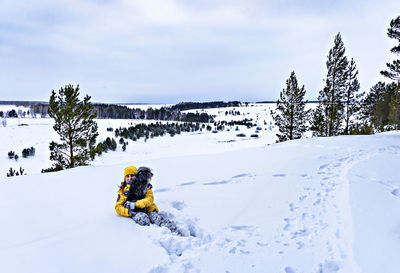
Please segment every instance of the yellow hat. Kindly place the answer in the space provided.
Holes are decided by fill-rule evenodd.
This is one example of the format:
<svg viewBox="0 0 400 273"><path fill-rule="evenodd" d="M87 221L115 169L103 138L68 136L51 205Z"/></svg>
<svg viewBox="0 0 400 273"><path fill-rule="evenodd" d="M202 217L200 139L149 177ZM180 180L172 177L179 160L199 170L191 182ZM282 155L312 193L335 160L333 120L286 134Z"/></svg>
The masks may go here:
<svg viewBox="0 0 400 273"><path fill-rule="evenodd" d="M125 178L128 174L135 174L137 172L137 168L134 166L128 166L130 167L126 167L124 171L124 180Z"/></svg>

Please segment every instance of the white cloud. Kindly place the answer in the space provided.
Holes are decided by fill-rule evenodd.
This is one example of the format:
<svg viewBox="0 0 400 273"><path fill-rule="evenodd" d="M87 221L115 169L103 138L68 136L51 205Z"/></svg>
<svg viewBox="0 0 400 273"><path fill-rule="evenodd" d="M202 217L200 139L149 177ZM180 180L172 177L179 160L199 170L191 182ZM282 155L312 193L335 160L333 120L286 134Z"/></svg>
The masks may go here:
<svg viewBox="0 0 400 273"><path fill-rule="evenodd" d="M175 102L188 98L200 100L205 97L221 100L240 98L246 100L276 99L291 71L295 70L301 84L305 85L311 99L316 99L318 90L322 88L322 80L326 73L325 64L327 54L336 33L341 32L348 52L357 62L363 88L368 89L379 77L379 71L390 58L390 41L386 36L386 29L390 20L395 17L394 11L400 10L400 3L388 0L377 4L372 1L333 1L329 2L311 1L200 1L155 0L139 1L125 0L111 1L90 1L66 0L54 2L41 0L34 3L30 1L4 1L0 14L0 69L5 90L13 90L3 98L47 99L51 89L57 89L63 84L79 82L83 90L100 100L108 101L125 99L138 102L143 98L163 98ZM37 92L24 93L28 86Z"/></svg>

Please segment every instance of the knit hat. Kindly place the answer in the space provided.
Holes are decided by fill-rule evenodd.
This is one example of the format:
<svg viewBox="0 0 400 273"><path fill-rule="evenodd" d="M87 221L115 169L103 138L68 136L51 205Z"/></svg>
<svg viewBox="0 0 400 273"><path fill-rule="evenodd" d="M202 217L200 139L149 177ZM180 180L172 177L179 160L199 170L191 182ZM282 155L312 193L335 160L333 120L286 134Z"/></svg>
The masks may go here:
<svg viewBox="0 0 400 273"><path fill-rule="evenodd" d="M137 168L134 166L128 166L130 167L126 167L124 171L124 180L125 178L128 174L132 174L133 175L137 172Z"/></svg>

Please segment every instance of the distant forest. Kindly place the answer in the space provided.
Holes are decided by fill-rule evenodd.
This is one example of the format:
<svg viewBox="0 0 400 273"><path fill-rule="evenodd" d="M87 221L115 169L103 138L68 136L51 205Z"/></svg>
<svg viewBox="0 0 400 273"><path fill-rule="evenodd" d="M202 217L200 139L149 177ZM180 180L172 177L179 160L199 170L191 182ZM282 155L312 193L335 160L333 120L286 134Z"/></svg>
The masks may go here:
<svg viewBox="0 0 400 273"><path fill-rule="evenodd" d="M168 107L163 107L159 109L148 108L147 110L144 110L137 108L132 109L128 107L115 104L105 104L93 103L94 108L93 111L97 112L97 118L104 119L132 119L155 120L181 121L188 122L213 122L213 117L205 113L182 113L182 111L189 110L210 108L233 107L242 106L241 102L237 101L229 102L216 101L214 102L206 102L202 103L198 102L184 102ZM34 116L47 117L48 113L49 103L45 102L28 102L14 101L0 102L1 105L14 105L29 108L29 111L13 110L5 112L0 111L0 117L19 117Z"/></svg>

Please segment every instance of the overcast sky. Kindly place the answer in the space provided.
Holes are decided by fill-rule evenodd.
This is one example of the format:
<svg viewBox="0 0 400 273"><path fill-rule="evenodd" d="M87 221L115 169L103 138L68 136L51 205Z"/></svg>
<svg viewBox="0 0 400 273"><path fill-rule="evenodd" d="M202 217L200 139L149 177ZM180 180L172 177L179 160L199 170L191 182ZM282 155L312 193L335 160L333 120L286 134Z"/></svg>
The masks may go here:
<svg viewBox="0 0 400 273"><path fill-rule="evenodd" d="M325 64L328 52L333 45L334 36L340 31L349 57L356 61L362 90L367 90L378 81L383 79L379 72L396 57L388 51L396 43L385 35L391 19L400 15L400 0L330 0L326 1L310 0L293 1L285 0L202 0L36 0L0 0L0 100L37 100L48 101L51 92L67 84L80 85L82 95L89 94L94 102L171 103L186 101L238 100L245 101L276 100L290 74L294 70L301 85L305 85L307 99L316 99L327 72Z"/></svg>

